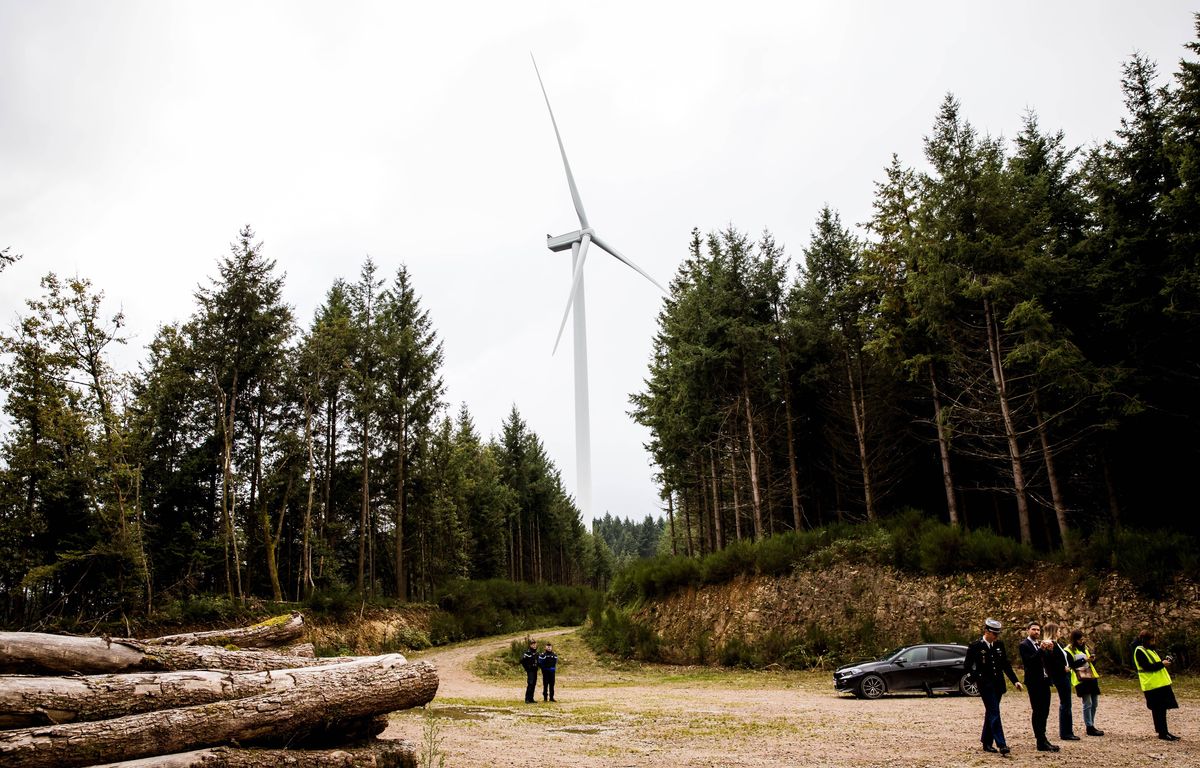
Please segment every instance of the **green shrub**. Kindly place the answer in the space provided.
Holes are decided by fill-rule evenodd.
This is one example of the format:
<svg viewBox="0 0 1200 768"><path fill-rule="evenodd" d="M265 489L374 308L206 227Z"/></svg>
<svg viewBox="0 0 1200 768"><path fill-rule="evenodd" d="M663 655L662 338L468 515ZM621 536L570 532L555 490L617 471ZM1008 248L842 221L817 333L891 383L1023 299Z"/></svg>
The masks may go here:
<svg viewBox="0 0 1200 768"><path fill-rule="evenodd" d="M723 549L705 556L701 564L701 580L707 584L718 584L728 582L738 575L751 574L755 569L755 546L748 541L737 541L728 545Z"/></svg>
<svg viewBox="0 0 1200 768"><path fill-rule="evenodd" d="M659 649L660 639L653 629L633 619L627 610L610 605L604 611L598 624L594 623L588 626L584 633L585 640L596 651L610 653L622 658L634 658L644 661L658 661L660 657Z"/></svg>

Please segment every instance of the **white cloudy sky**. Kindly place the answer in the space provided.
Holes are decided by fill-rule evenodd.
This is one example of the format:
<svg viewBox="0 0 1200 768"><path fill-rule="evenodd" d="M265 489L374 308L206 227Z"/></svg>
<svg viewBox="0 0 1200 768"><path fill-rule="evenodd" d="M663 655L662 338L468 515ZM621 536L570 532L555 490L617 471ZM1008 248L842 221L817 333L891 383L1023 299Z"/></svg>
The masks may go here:
<svg viewBox="0 0 1200 768"><path fill-rule="evenodd" d="M405 262L445 344L448 400L468 403L483 434L493 433L514 403L543 440L573 491L575 478L570 334L554 358L550 353L570 279L569 255L548 253L543 237L577 228L554 138L529 57L537 55L591 223L605 238L665 284L684 254L691 228L770 229L793 257L799 256L819 207L827 202L853 223L868 217L872 191L892 153L919 165L921 142L946 91L958 96L970 121L988 133L1014 136L1027 109L1084 147L1110 137L1122 113L1119 65L1137 50L1171 73L1194 32L1187 2L671 2L121 2L0 0L0 242L25 256L0 277L0 323L9 326L46 271L88 276L128 318L131 342L115 363L133 370L158 324L185 319L193 296L243 224L250 223L287 276L286 296L305 325L335 277L353 278L368 252L388 274ZM628 395L642 385L661 296L649 282L595 250L587 268L595 510L637 517L659 509L642 430L626 416Z"/></svg>

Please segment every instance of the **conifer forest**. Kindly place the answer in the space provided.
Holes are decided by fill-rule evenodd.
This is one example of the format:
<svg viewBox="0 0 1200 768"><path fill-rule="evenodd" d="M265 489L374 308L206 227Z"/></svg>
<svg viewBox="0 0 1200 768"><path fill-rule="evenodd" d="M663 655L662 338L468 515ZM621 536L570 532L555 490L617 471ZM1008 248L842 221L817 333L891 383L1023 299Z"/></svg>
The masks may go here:
<svg viewBox="0 0 1200 768"><path fill-rule="evenodd" d="M867 222L845 222L833 204L813 212L809 242L787 244L731 226L681 233L677 268L658 317L643 388L629 395L629 416L650 430L647 448L661 488L661 508L609 511L643 524L605 518L590 532L542 442L514 408L502 424L476 424L468 404L447 403L439 327L405 266L386 273L371 260L329 287L314 317L296 317L268 233L242 227L198 287L186 321L161 326L133 370L115 370L112 352L126 341L116 287L49 273L2 331L0 451L0 625L26 628L49 616L144 617L165 601L195 594L296 602L328 589L402 601L428 601L459 578L606 587L618 560L660 553L696 557L776 534L915 514L966 530L986 529L1044 553L1062 553L1103 532L1125 528L1200 535L1200 511L1191 477L1200 462L1200 43L1192 41L1169 72L1136 55L1123 68L1124 117L1103 143L1082 147L1029 112L1016 137L992 137L949 94L930 121L922 158L893 158L874 182L873 214ZM5 242L0 267L37 255Z"/></svg>

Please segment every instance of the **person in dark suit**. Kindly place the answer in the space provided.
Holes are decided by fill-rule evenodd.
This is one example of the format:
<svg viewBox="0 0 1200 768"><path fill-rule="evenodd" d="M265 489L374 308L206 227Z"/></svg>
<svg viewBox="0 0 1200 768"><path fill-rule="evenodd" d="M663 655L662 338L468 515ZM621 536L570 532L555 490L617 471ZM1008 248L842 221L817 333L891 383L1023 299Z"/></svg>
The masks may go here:
<svg viewBox="0 0 1200 768"><path fill-rule="evenodd" d="M525 703L530 704L536 703L534 697L537 682L538 670L538 654L536 641L530 639L528 648L522 655L520 661L521 665L525 670L527 674L527 686L525 696Z"/></svg>
<svg viewBox="0 0 1200 768"><path fill-rule="evenodd" d="M1025 686L1029 696L1032 712L1031 716L1032 728L1036 739L1038 751L1058 752L1059 747L1049 742L1046 735L1046 727L1051 697L1051 680L1049 676L1049 665L1053 663L1049 658L1049 653L1053 643L1041 639L1041 622L1031 621L1027 629L1027 636L1018 646L1025 673Z"/></svg>
<svg viewBox="0 0 1200 768"><path fill-rule="evenodd" d="M1044 628L1045 638L1053 643L1047 655L1047 669L1049 677L1057 693L1059 705L1058 711L1059 733L1060 739L1066 741L1077 741L1081 738L1074 734L1073 728L1071 668L1073 659L1062 643L1065 633L1056 623L1050 622Z"/></svg>
<svg viewBox="0 0 1200 768"><path fill-rule="evenodd" d="M1020 690L1021 686L1008 658L1003 643L998 637L1003 625L998 621L989 617L985 622L982 637L969 645L965 661L965 669L971 680L978 686L985 709L981 740L985 752L997 752L1005 757L1011 752L1004 735L1000 710L1000 701L1007 689L1005 676Z"/></svg>

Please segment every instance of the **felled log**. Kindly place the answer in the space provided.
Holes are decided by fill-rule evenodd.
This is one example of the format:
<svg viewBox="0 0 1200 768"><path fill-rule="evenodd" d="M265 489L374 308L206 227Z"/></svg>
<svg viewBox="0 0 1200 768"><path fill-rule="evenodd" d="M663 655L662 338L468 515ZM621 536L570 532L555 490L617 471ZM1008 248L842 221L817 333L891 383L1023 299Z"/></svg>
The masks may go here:
<svg viewBox="0 0 1200 768"><path fill-rule="evenodd" d="M266 739L302 739L321 731L332 715L344 720L370 717L429 703L439 686L436 670L429 662L403 663L394 657L381 657L372 664L356 665L351 676L342 673L339 665L326 668L325 673L308 676L289 689L245 698L84 723L72 723L0 732L0 765L18 765L27 768L71 768L173 753L233 743L245 746Z"/></svg>
<svg viewBox="0 0 1200 768"><path fill-rule="evenodd" d="M315 750L254 749L220 747L108 764L95 768L260 768L264 766L288 766L296 768L414 768L417 764L417 748L410 742L395 740L379 740L368 746L349 749Z"/></svg>
<svg viewBox="0 0 1200 768"><path fill-rule="evenodd" d="M277 652L284 655L312 658L316 658L315 647L313 643L304 643L278 648Z"/></svg>
<svg viewBox="0 0 1200 768"><path fill-rule="evenodd" d="M194 670L159 673L137 673L85 676L35 677L16 676L0 677L0 728L14 728L108 719L145 712L205 704L217 701L242 698L295 687L299 681L315 674L322 674L331 667L324 665L259 672L235 672L216 670ZM382 658L391 663L404 663L404 657L398 654L382 657L350 658L338 666L337 680L351 679L357 666L378 662Z"/></svg>
<svg viewBox="0 0 1200 768"><path fill-rule="evenodd" d="M178 646L204 645L217 646L235 646L239 648L274 648L291 644L302 636L304 628L303 615L297 612L272 618L247 627L170 635L144 640L146 644Z"/></svg>
<svg viewBox="0 0 1200 768"><path fill-rule="evenodd" d="M139 640L80 637L20 632L0 632L0 673L98 674L141 671L165 671L199 669L216 669L242 671L255 671L337 663L339 659L308 659L261 650L233 651L214 646L173 646L149 644Z"/></svg>

